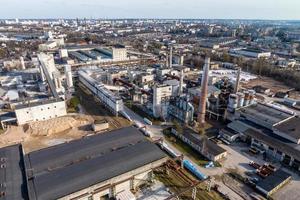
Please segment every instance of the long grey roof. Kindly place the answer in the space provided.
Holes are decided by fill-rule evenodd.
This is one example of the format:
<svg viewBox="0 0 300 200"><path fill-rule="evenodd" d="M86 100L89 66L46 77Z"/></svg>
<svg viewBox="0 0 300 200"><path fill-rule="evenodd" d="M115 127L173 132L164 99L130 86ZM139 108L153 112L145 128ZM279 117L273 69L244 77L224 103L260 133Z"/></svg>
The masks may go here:
<svg viewBox="0 0 300 200"><path fill-rule="evenodd" d="M295 117L284 122L280 124L275 126L276 129L285 134L295 139L299 140L300 138L300 120L299 116L295 116Z"/></svg>
<svg viewBox="0 0 300 200"><path fill-rule="evenodd" d="M59 198L104 181L164 158L167 156L154 144L146 140L144 136L136 128L129 127L101 135L94 136L68 143L63 144L39 151L28 154L27 165L33 170L26 169L32 172L31 176L28 181L28 187L30 199L37 200L41 199L46 200Z"/></svg>
<svg viewBox="0 0 300 200"><path fill-rule="evenodd" d="M183 130L182 136L183 136L190 141L196 145L201 146L202 140L206 138L202 138L202 136L196 137L197 135L197 133L191 129L187 128ZM214 156L217 156L221 154L226 152L226 150L220 146L211 141L212 140L207 139L206 141L206 145L207 151L208 153Z"/></svg>
<svg viewBox="0 0 300 200"><path fill-rule="evenodd" d="M54 169L63 167L79 161L92 158L109 152L116 149L145 140L145 138L137 128L130 127L120 129L88 137L78 140L71 141L71 142L54 146L29 153L26 157L26 167L32 169L33 174L41 173L50 169Z"/></svg>
<svg viewBox="0 0 300 200"><path fill-rule="evenodd" d="M244 132L244 134L257 140L261 141L269 146L270 146L277 149L278 150L293 157L299 161L300 159L300 149L296 148L300 145L290 142L289 144L286 140L285 143L282 138L278 138L274 133L273 135L264 133L261 132L253 129L248 129L248 130Z"/></svg>
<svg viewBox="0 0 300 200"><path fill-rule="evenodd" d="M26 178L25 179L24 169L23 154L21 145L15 145L7 147L1 148L0 149L0 161L1 165L0 172L0 183L4 185L5 186L0 186L0 193L4 192L0 198L0 200L18 200L27 199Z"/></svg>

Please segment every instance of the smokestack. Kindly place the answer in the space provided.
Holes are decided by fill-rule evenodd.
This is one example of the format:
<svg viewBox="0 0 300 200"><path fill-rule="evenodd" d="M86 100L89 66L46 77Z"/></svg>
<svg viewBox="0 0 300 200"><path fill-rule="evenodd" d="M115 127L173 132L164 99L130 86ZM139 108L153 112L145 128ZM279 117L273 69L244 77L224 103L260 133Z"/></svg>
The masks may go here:
<svg viewBox="0 0 300 200"><path fill-rule="evenodd" d="M169 62L169 67L172 68L172 58L173 54L172 56L173 47L171 45L170 49Z"/></svg>
<svg viewBox="0 0 300 200"><path fill-rule="evenodd" d="M179 90L179 97L183 92L183 77L184 79L183 69L181 69L180 74Z"/></svg>
<svg viewBox="0 0 300 200"><path fill-rule="evenodd" d="M235 95L237 92L238 92L240 83L240 79L241 69L240 67L237 72L236 82L234 90Z"/></svg>
<svg viewBox="0 0 300 200"><path fill-rule="evenodd" d="M199 109L197 119L198 123L202 126L204 126L205 122L206 104L207 95L208 87L209 72L210 62L210 58L208 57L205 58L205 63L202 76L201 87L201 94L199 104Z"/></svg>

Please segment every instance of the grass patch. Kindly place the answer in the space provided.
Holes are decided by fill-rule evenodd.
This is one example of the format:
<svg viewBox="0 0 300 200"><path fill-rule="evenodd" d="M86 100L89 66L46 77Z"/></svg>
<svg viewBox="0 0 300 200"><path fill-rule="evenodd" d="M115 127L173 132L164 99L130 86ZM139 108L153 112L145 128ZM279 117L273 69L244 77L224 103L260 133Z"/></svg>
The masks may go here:
<svg viewBox="0 0 300 200"><path fill-rule="evenodd" d="M124 104L134 112L141 116L141 117L149 119L153 124L154 125L160 125L161 121L160 120L155 118L144 111L138 106L131 103L131 102L127 102Z"/></svg>
<svg viewBox="0 0 300 200"><path fill-rule="evenodd" d="M77 112L78 108L78 106L80 103L80 101L78 97L76 96L74 97L72 97L67 104L67 108L68 106L67 111L69 113L73 113Z"/></svg>
<svg viewBox="0 0 300 200"><path fill-rule="evenodd" d="M0 129L0 135L4 133L5 133L6 130L5 130L1 128Z"/></svg>
<svg viewBox="0 0 300 200"><path fill-rule="evenodd" d="M177 149L185 155L192 159L197 165L202 166L206 165L206 164L210 161L196 151L191 147L186 144L179 139L172 135L169 130L164 130L163 132L166 140L176 147L176 149Z"/></svg>

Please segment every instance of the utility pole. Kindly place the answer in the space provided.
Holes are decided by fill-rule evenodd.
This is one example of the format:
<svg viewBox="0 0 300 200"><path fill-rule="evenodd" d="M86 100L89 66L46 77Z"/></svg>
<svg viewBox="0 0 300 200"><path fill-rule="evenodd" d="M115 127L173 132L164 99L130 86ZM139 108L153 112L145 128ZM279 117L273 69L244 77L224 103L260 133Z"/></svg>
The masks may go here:
<svg viewBox="0 0 300 200"><path fill-rule="evenodd" d="M197 188L196 186L195 186L192 191L192 199L195 200L196 200Z"/></svg>

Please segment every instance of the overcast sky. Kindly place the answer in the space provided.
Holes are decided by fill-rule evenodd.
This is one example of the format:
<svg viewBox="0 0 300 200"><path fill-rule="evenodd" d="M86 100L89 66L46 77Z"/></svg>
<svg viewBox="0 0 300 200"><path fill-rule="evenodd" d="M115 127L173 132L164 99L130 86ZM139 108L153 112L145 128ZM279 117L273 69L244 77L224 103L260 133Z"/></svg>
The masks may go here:
<svg viewBox="0 0 300 200"><path fill-rule="evenodd" d="M289 19L300 20L300 0L0 0L0 18L84 18L145 18L207 18L230 19Z"/></svg>

